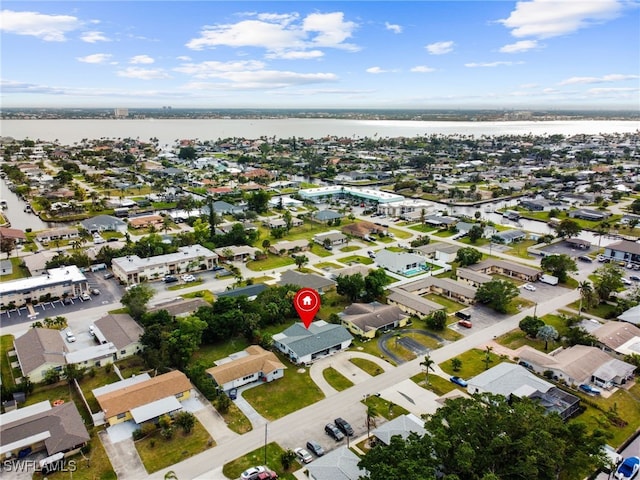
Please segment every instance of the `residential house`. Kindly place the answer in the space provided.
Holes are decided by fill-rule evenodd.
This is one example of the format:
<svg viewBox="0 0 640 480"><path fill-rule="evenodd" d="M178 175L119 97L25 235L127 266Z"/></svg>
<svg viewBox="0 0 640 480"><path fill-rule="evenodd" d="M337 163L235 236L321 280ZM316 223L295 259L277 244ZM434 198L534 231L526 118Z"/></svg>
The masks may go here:
<svg viewBox="0 0 640 480"><path fill-rule="evenodd" d="M414 199L404 199L387 203L379 204L376 211L391 217L399 217L406 220L418 220L423 215L427 215L433 212L435 204L429 201Z"/></svg>
<svg viewBox="0 0 640 480"><path fill-rule="evenodd" d="M468 269L478 272L490 275L498 274L519 279L528 282L534 282L538 280L542 272L535 268L526 266L506 260L491 258L484 261L469 266Z"/></svg>
<svg viewBox="0 0 640 480"><path fill-rule="evenodd" d="M414 275L427 271L427 266L424 257L415 254L400 252L394 252L384 249L376 253L375 261L377 265L391 272L407 276Z"/></svg>
<svg viewBox="0 0 640 480"><path fill-rule="evenodd" d="M354 237L363 239L367 239L369 235L374 234L385 233L386 229L382 226L377 225L371 222L359 221L348 225L342 226L341 231L346 235Z"/></svg>
<svg viewBox="0 0 640 480"><path fill-rule="evenodd" d="M234 298L246 296L248 300L254 300L260 293L269 287L263 283L257 283L259 284L250 285L229 290L216 294L217 298L229 297Z"/></svg>
<svg viewBox="0 0 640 480"><path fill-rule="evenodd" d="M246 262L260 252L260 249L246 245L234 246L221 247L214 250L215 254L219 256L220 259L228 262Z"/></svg>
<svg viewBox="0 0 640 480"><path fill-rule="evenodd" d="M425 223L441 228L447 228L458 223L458 219L453 217L436 215L427 215L424 220Z"/></svg>
<svg viewBox="0 0 640 480"><path fill-rule="evenodd" d="M568 238L564 241L570 246L568 247L577 248L583 250L589 250L591 246L591 242L587 240L585 240L577 238Z"/></svg>
<svg viewBox="0 0 640 480"><path fill-rule="evenodd" d="M527 397L540 402L547 412L556 412L565 420L578 412L580 399L554 386L550 383L540 378L522 366L506 362L503 362L469 379L467 389L470 394L483 393L489 393L501 395L509 398L513 397L520 398Z"/></svg>
<svg viewBox="0 0 640 480"><path fill-rule="evenodd" d="M289 254L309 250L309 241L304 239L290 241L284 240L270 245L269 250L272 253L278 255L283 254Z"/></svg>
<svg viewBox="0 0 640 480"><path fill-rule="evenodd" d="M421 297L421 296L413 294L399 288L393 288L388 290L387 301L389 304L394 305L410 315L414 315L420 318L425 317L438 310L445 310L444 306Z"/></svg>
<svg viewBox="0 0 640 480"><path fill-rule="evenodd" d="M418 296L432 293L444 296L469 305L475 303L476 288L464 283L449 279L430 276L403 285L398 288Z"/></svg>
<svg viewBox="0 0 640 480"><path fill-rule="evenodd" d="M315 360L332 354L348 348L351 344L353 337L342 325L329 324L321 319L310 324L308 329L301 323L296 323L280 333L273 335L273 345L290 359L294 364L310 364Z"/></svg>
<svg viewBox="0 0 640 480"><path fill-rule="evenodd" d="M310 273L308 274L302 273L292 270L287 270L280 275L280 280L276 283L281 286L286 285L293 285L302 288L306 287L315 289L318 293L322 294L328 290L334 288L337 283L333 280L329 279L322 276Z"/></svg>
<svg viewBox="0 0 640 480"><path fill-rule="evenodd" d="M324 223L338 219L344 218L344 215L340 213L330 210L321 210L314 213L313 217L316 221Z"/></svg>
<svg viewBox="0 0 640 480"><path fill-rule="evenodd" d="M327 232L319 234L314 235L313 240L315 243L320 245L325 246L337 247L348 243L348 237L342 233L336 230L332 230Z"/></svg>
<svg viewBox="0 0 640 480"><path fill-rule="evenodd" d="M241 213L246 209L242 207L234 205L224 201L214 201L213 206L214 212L219 215L233 215ZM203 215L209 215L209 205L204 205L201 210Z"/></svg>
<svg viewBox="0 0 640 480"><path fill-rule="evenodd" d="M521 230L507 230L505 231L500 231L495 233L491 238L493 242L508 245L526 239L527 233Z"/></svg>
<svg viewBox="0 0 640 480"><path fill-rule="evenodd" d="M605 247L604 257L614 261L623 261L627 263L631 263L640 264L640 243L627 240L621 240Z"/></svg>
<svg viewBox="0 0 640 480"><path fill-rule="evenodd" d="M79 232L77 228L69 227L63 227L46 230L36 233L36 240L44 245L57 240L70 240L79 238Z"/></svg>
<svg viewBox="0 0 640 480"><path fill-rule="evenodd" d="M80 223L81 227L91 234L96 233L100 233L106 231L112 231L124 234L127 232L127 223L119 218L109 215L99 215L81 221Z"/></svg>
<svg viewBox="0 0 640 480"><path fill-rule="evenodd" d="M172 414L182 409L181 402L189 398L191 393L191 383L184 373L176 370L151 378L146 374L136 376L93 390L94 395L109 425L114 425L132 420L137 424L155 420L165 414Z"/></svg>
<svg viewBox="0 0 640 480"><path fill-rule="evenodd" d="M159 215L147 215L143 216L133 217L129 219L129 224L132 228L136 229L153 227L157 229L162 228L163 224L163 217Z"/></svg>
<svg viewBox="0 0 640 480"><path fill-rule="evenodd" d="M427 433L426 429L424 427L424 421L415 415L410 413L411 414L401 415L383 424L371 432L377 441L387 446L391 444L391 437L398 436L405 440L406 440L412 432L421 437Z"/></svg>
<svg viewBox="0 0 640 480"><path fill-rule="evenodd" d="M630 323L622 321L609 321L591 332L592 335L596 337L598 341L597 346L606 352L620 358L632 354L640 354L640 328ZM637 309L637 315L640 315L640 309L633 307Z"/></svg>
<svg viewBox="0 0 640 480"><path fill-rule="evenodd" d="M187 298L177 297L177 298L152 306L147 309L147 313L154 313L163 310L167 311L172 317L180 317L187 316L192 314L202 307L207 307L211 305L208 302L202 298Z"/></svg>
<svg viewBox="0 0 640 480"><path fill-rule="evenodd" d="M489 275L478 271L460 267L456 271L457 280L468 284L473 287L477 288L486 283L490 282L493 278Z"/></svg>
<svg viewBox="0 0 640 480"><path fill-rule="evenodd" d="M318 458L306 466L307 474L310 480L358 480L362 478L367 478L369 474L366 470L358 466L361 459L345 445L333 450Z"/></svg>
<svg viewBox="0 0 640 480"><path fill-rule="evenodd" d="M26 242L27 238L25 232L19 229L4 227L0 227L0 239L13 239L16 243L16 245L20 245Z"/></svg>
<svg viewBox="0 0 640 480"><path fill-rule="evenodd" d="M145 280L154 280L162 278L167 275L202 270L211 270L217 265L218 255L212 251L200 245L178 247L178 252L144 258L134 255L128 255L124 257L120 257L112 259L112 269L115 276L124 283L139 283Z"/></svg>
<svg viewBox="0 0 640 480"><path fill-rule="evenodd" d="M251 345L244 350L231 355L225 358L215 362L216 366L206 370L207 374L211 377L222 390L226 392L233 388L237 388L247 384L260 381L267 383L280 378L284 377L284 371L287 367L283 365L275 354L257 345Z"/></svg>
<svg viewBox="0 0 640 480"><path fill-rule="evenodd" d="M42 452L46 453L46 458L39 463L40 467L54 461L76 453L89 442L90 437L83 420L74 402L69 402L53 407L48 399L40 402L0 415L0 460L6 460L20 458L22 452L28 452L33 453Z"/></svg>
<svg viewBox="0 0 640 480"><path fill-rule="evenodd" d="M430 242L429 244L416 247L413 250L428 258L449 263L455 262L457 252L461 247L457 245L454 245L441 242Z"/></svg>
<svg viewBox="0 0 640 480"><path fill-rule="evenodd" d="M372 271L372 267L367 265L360 264L356 264L351 266L333 270L331 272L331 277L335 279L342 275L343 276L348 276L353 275L358 273L364 277L365 277Z"/></svg>
<svg viewBox="0 0 640 480"><path fill-rule="evenodd" d="M140 351L142 347L140 339L145 330L128 314L108 314L94 322L94 335L99 344L112 344L115 348L117 352L113 355L115 359L120 359L128 357Z"/></svg>
<svg viewBox="0 0 640 480"><path fill-rule="evenodd" d="M599 348L582 345L576 345L551 354L544 353L525 345L519 349L519 358L529 364L534 371L540 374L546 371L551 371L554 379L563 380L569 384L575 386L586 383L592 383L608 389L624 383L631 378L636 367L618 359L613 358Z"/></svg>
<svg viewBox="0 0 640 480"><path fill-rule="evenodd" d="M23 377L28 377L34 383L42 382L49 370L54 369L60 372L66 363L65 354L68 351L60 331L58 330L42 328L29 328L26 333L14 339L14 349L16 353L19 366Z"/></svg>
<svg viewBox="0 0 640 480"><path fill-rule="evenodd" d="M570 218L575 218L593 221L601 221L605 220L611 216L611 214L605 211L595 210L583 208L579 208L581 209L572 210L567 213Z"/></svg>
<svg viewBox="0 0 640 480"><path fill-rule="evenodd" d="M273 217L275 218L270 218L264 221L263 224L270 229L279 228L287 228L287 223L283 217ZM300 226L304 224L304 221L298 217L292 216L290 222L292 227Z"/></svg>
<svg viewBox="0 0 640 480"><path fill-rule="evenodd" d="M386 305L375 301L367 304L363 303L354 303L350 305L338 314L341 319L341 324L345 327L352 333L361 337L370 338L375 338L378 332L383 332L392 329L405 326L409 318L407 314L397 306L393 305Z"/></svg>
<svg viewBox="0 0 640 480"><path fill-rule="evenodd" d="M640 305L636 305L635 307L632 307L621 314L617 317L621 321L631 323L635 325L640 325Z"/></svg>

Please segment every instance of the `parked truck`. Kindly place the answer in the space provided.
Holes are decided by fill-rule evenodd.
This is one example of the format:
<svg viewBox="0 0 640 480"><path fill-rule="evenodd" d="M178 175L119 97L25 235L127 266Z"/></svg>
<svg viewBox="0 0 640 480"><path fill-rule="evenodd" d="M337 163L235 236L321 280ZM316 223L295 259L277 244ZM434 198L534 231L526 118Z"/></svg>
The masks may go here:
<svg viewBox="0 0 640 480"><path fill-rule="evenodd" d="M557 277L550 275L544 274L540 277L540 281L547 284L552 285L557 285L559 281Z"/></svg>

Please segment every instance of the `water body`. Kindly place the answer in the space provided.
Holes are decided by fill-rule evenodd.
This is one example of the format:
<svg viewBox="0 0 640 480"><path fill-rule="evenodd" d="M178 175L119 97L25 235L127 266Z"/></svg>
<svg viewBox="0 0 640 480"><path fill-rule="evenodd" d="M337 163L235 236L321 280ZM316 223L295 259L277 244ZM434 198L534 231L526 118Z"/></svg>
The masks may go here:
<svg viewBox="0 0 640 480"><path fill-rule="evenodd" d="M3 214L9 221L12 227L22 229L20 230L32 229L32 231L38 231L53 227L55 224L42 221L38 216L32 213L26 213L24 210L28 203L23 200L15 193L8 188L4 180L0 180L0 199L5 200L8 208L3 210Z"/></svg>
<svg viewBox="0 0 640 480"><path fill-rule="evenodd" d="M526 135L631 133L640 130L640 121L577 120L565 121L458 122L429 121L323 119L279 118L275 119L176 119L64 120L4 120L0 121L1 135L22 139L28 138L33 140L54 141L70 145L85 139L112 138L136 138L146 141L154 137L158 139L161 147L173 146L176 140L182 139L215 140L233 137L253 139L263 136L281 138L299 137L308 138L318 138L329 136L360 138L365 137L379 138L408 137L437 134L444 135L471 135L475 137L509 134L516 135Z"/></svg>

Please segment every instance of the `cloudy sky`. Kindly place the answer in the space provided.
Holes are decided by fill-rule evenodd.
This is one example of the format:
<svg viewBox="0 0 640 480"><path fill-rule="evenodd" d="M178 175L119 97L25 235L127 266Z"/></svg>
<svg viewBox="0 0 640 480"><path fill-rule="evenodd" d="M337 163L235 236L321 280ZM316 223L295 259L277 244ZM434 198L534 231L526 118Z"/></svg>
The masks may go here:
<svg viewBox="0 0 640 480"><path fill-rule="evenodd" d="M451 1L348 1L247 2L235 1L73 1L3 1L0 22L2 47L1 64L1 102L4 107L119 107L290 108L529 108L640 109L640 2L636 0L599 0Z"/></svg>

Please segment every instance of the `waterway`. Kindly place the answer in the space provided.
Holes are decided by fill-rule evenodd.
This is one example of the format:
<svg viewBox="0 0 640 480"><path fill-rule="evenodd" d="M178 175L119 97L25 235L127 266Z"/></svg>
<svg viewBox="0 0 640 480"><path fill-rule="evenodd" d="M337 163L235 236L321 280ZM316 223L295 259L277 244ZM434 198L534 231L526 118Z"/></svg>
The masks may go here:
<svg viewBox="0 0 640 480"><path fill-rule="evenodd" d="M30 229L34 231L42 230L56 226L56 224L42 221L36 214L24 212L28 202L23 200L15 193L8 188L5 180L3 178L0 182L0 199L7 201L7 209L3 210L3 214L9 221L12 227L24 230Z"/></svg>
<svg viewBox="0 0 640 480"><path fill-rule="evenodd" d="M116 138L135 138L146 141L157 137L160 147L172 147L178 139L214 140L229 138L258 138L262 136L280 138L300 137L305 138L321 138L327 136L350 138L375 138L414 137L420 135L464 135L473 137L504 135L546 135L561 134L569 136L579 134L631 133L640 131L640 122L616 120L527 121L481 122L412 121L396 120L301 119L297 118L279 118L275 119L164 119L76 120L0 120L1 135L21 139L41 140L69 145L80 142L84 139Z"/></svg>

